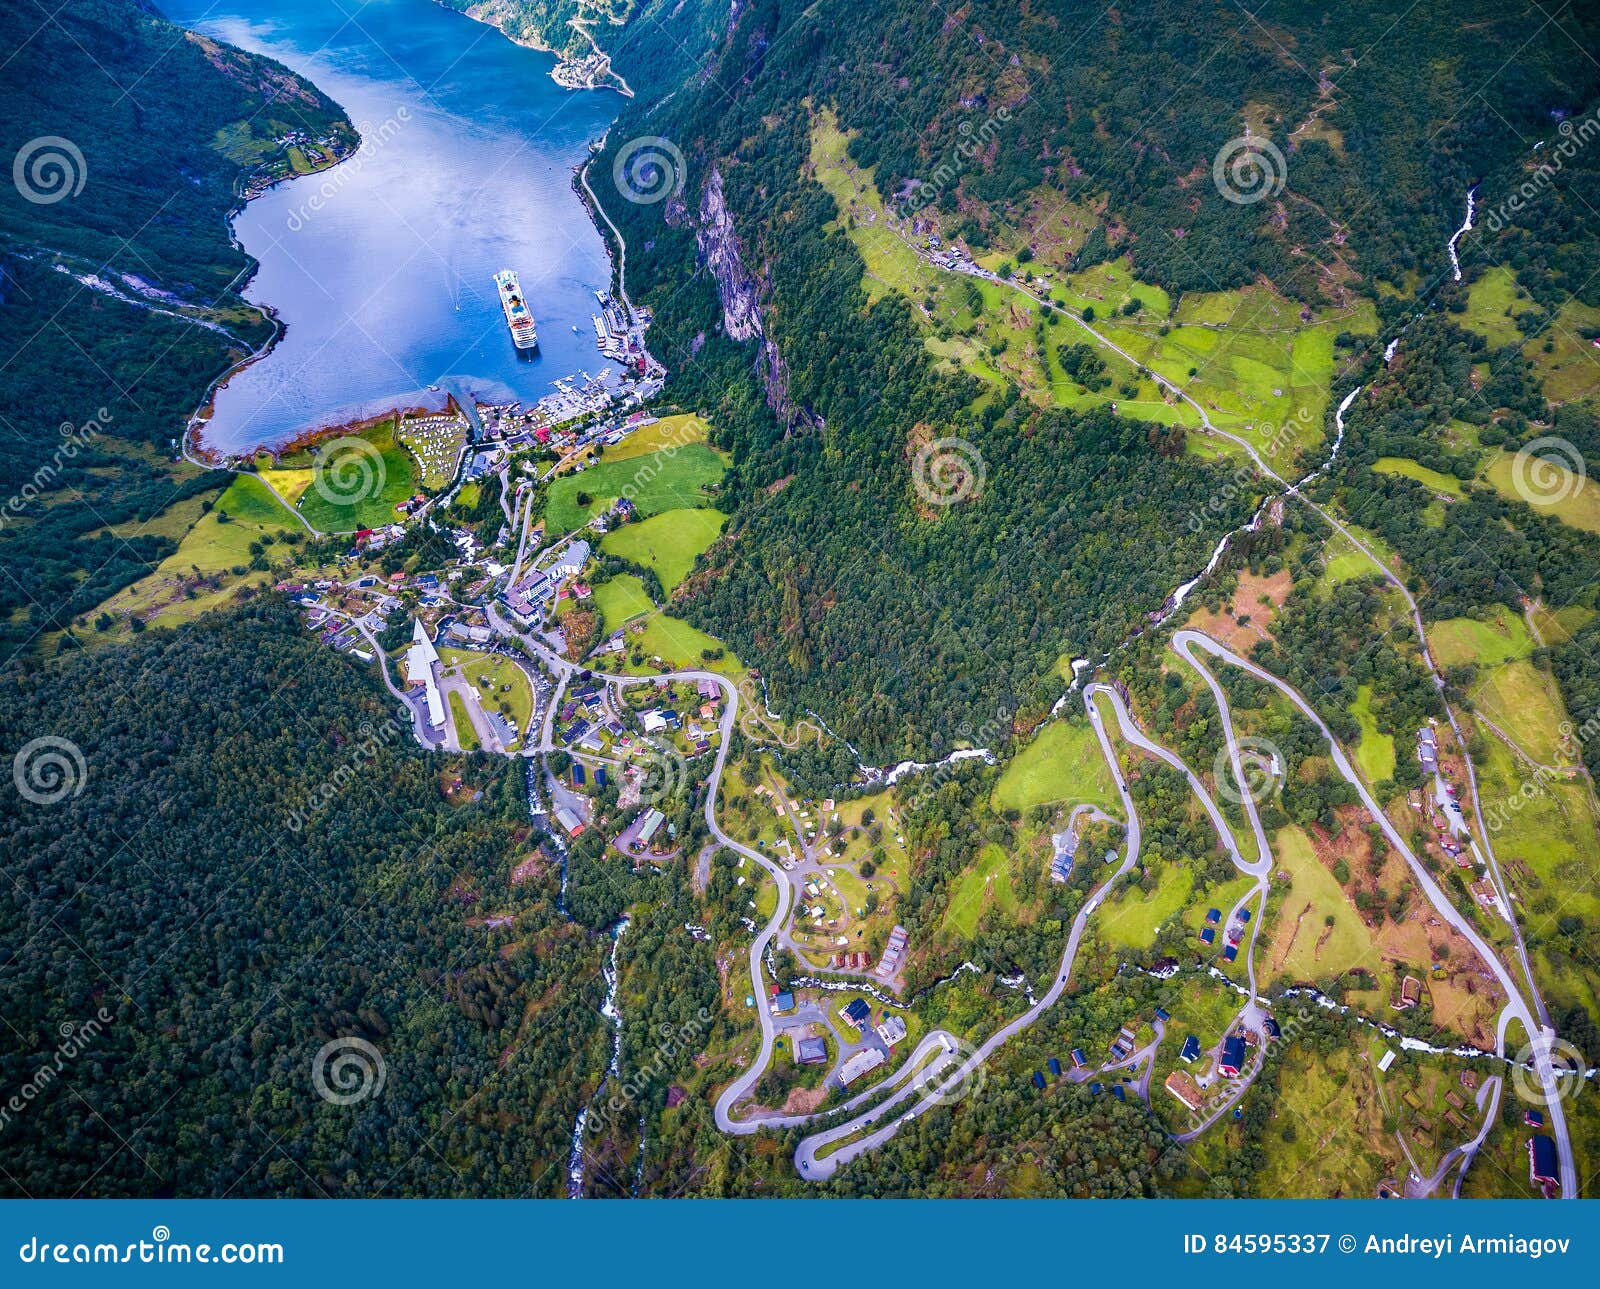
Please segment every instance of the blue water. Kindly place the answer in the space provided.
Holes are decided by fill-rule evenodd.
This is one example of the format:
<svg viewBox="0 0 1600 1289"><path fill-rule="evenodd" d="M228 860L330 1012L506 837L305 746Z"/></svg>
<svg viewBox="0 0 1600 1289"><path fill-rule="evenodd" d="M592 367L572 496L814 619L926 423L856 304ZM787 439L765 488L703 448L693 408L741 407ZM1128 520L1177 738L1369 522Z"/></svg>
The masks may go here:
<svg viewBox="0 0 1600 1289"><path fill-rule="evenodd" d="M571 187L572 170L611 121L619 102L609 91L566 92L549 79L553 56L513 45L497 31L426 0L161 0L168 16L203 33L273 57L306 76L340 105L363 133L363 147L340 167L283 184L249 203L234 225L237 237L262 265L245 294L277 311L288 331L270 355L234 375L220 391L204 442L223 453L281 444L307 428L382 410L432 385L530 401L549 391L555 378L609 370L593 341L594 290L607 287L611 273L603 241ZM538 323L541 351L532 361L517 355L506 328L491 276L503 266L516 269Z"/></svg>

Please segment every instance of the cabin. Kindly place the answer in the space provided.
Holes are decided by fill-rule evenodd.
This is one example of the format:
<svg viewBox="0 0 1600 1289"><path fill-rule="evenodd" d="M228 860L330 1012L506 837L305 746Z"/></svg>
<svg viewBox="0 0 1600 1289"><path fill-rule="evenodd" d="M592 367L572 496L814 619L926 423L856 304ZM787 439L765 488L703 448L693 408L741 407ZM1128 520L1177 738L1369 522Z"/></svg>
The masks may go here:
<svg viewBox="0 0 1600 1289"><path fill-rule="evenodd" d="M1527 1144L1530 1163L1530 1184L1547 1198L1552 1198L1560 1193L1557 1157L1554 1139L1546 1135L1538 1134L1530 1137Z"/></svg>
<svg viewBox="0 0 1600 1289"><path fill-rule="evenodd" d="M1191 1111L1199 1111L1204 1101L1203 1093L1193 1078L1184 1071L1173 1071L1164 1082L1165 1089Z"/></svg>

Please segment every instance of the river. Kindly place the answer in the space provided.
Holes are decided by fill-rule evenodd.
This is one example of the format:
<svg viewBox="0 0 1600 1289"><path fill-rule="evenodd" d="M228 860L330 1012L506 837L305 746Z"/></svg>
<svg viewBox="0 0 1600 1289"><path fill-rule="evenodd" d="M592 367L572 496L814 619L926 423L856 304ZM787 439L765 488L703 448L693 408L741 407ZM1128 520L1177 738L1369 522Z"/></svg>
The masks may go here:
<svg viewBox="0 0 1600 1289"><path fill-rule="evenodd" d="M527 402L549 392L556 378L615 371L597 352L590 316L611 275L605 244L571 186L573 169L607 127L622 100L610 91L569 92L549 80L554 56L513 45L498 31L426 0L380 0L352 13L330 0L159 0L169 17L210 36L278 59L310 79L342 107L364 136L359 152L336 168L280 185L249 203L235 221L235 236L262 265L245 292L250 300L274 308L288 329L269 355L234 374L220 391L203 442L223 454L282 444L304 429L382 410L433 384ZM538 323L541 350L533 360L519 359L506 329L491 275L505 266L517 270Z"/></svg>

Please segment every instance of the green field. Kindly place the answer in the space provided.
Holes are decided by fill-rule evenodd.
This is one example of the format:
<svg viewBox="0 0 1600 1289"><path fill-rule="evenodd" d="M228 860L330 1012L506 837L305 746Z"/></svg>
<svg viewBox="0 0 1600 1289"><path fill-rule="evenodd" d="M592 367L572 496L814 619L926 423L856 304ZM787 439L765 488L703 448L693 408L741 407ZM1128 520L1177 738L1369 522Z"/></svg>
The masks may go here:
<svg viewBox="0 0 1600 1289"><path fill-rule="evenodd" d="M1096 918L1096 925L1101 935L1109 942L1129 949L1142 950L1153 944L1159 929L1178 917L1193 895L1194 873L1192 868L1180 861L1170 861L1161 865L1156 888L1146 895L1136 887L1124 889L1100 910Z"/></svg>
<svg viewBox="0 0 1600 1289"><path fill-rule="evenodd" d="M1307 835L1296 826L1279 829L1272 842L1279 868L1289 875L1290 885L1282 894L1274 925L1263 929L1262 936L1272 935L1265 954L1259 944L1256 959L1263 985L1280 977L1290 982L1330 978L1359 965L1375 971L1379 965L1377 950L1369 932L1331 872L1319 860ZM1330 915L1335 920L1331 929L1325 922Z"/></svg>
<svg viewBox="0 0 1600 1289"><path fill-rule="evenodd" d="M618 443L603 450L602 461L608 463L631 459L666 449L676 449L690 444L707 442L709 427L704 420L694 414L678 414L659 418L654 422L631 431Z"/></svg>
<svg viewBox="0 0 1600 1289"><path fill-rule="evenodd" d="M1380 732L1371 710L1373 686L1368 684L1359 686L1356 699L1350 709L1361 729L1360 741L1355 751L1355 762L1370 785L1393 779L1395 767L1395 741L1393 735Z"/></svg>
<svg viewBox="0 0 1600 1289"><path fill-rule="evenodd" d="M452 691L447 696L451 721L455 729L460 747L463 751L479 750L481 746L467 711L465 703L459 694Z"/></svg>
<svg viewBox="0 0 1600 1289"><path fill-rule="evenodd" d="M692 443L687 446L619 460L602 460L597 465L556 478L549 487L545 513L547 534L553 536L572 531L622 497L631 499L642 518L672 510L701 508L711 499L727 468L723 455L703 443Z"/></svg>
<svg viewBox="0 0 1600 1289"><path fill-rule="evenodd" d="M1431 624L1428 628L1428 640L1433 653L1440 666L1472 664L1487 668L1512 660L1527 658L1532 653L1533 643L1524 620L1503 605L1494 605L1485 621L1469 618L1448 619Z"/></svg>
<svg viewBox="0 0 1600 1289"><path fill-rule="evenodd" d="M1483 337L1494 347L1521 342L1523 338L1516 316L1537 307L1516 284L1513 271L1509 267L1495 266L1486 271L1469 289L1467 312L1459 317L1458 325Z"/></svg>
<svg viewBox="0 0 1600 1289"><path fill-rule="evenodd" d="M625 525L607 534L601 543L601 550L638 565L654 568L668 595L689 575L698 556L716 540L727 521L726 515L712 509L680 509L667 511L644 520Z"/></svg>
<svg viewBox="0 0 1600 1289"><path fill-rule="evenodd" d="M998 810L1026 810L1038 805L1090 803L1111 811L1118 811L1120 803L1097 738L1087 722L1052 721L1012 760L993 789L993 806Z"/></svg>
<svg viewBox="0 0 1600 1289"><path fill-rule="evenodd" d="M173 507L174 519L191 518L175 552L144 577L119 591L88 614L91 622L103 612L118 620L130 614L153 624L171 625L186 622L226 603L241 586L266 582L268 572L248 569L254 559L251 544L273 541L291 531L305 532L297 520L252 474L237 474L208 513L199 514L199 498ZM101 639L101 632L83 631L80 636L87 641ZM139 531L157 531L163 516ZM113 637L120 629L120 622L104 635ZM196 585L196 579L203 576L210 580L205 586Z"/></svg>
<svg viewBox="0 0 1600 1289"><path fill-rule="evenodd" d="M302 517L315 528L326 533L350 533L395 522L400 517L394 507L419 491L411 453L394 442L391 422L374 429L323 444L310 455L312 477L297 503Z"/></svg>
<svg viewBox="0 0 1600 1289"><path fill-rule="evenodd" d="M1012 885L1006 851L999 844L988 843L975 862L963 874L955 886L943 923L945 929L954 931L965 940L976 934L979 921L986 909L993 907L1012 914L1017 908L1016 895Z"/></svg>
<svg viewBox="0 0 1600 1289"><path fill-rule="evenodd" d="M1462 496L1462 482L1454 476L1430 469L1409 458L1399 457L1380 457L1372 467L1377 472L1404 476L1413 479L1436 492L1455 497Z"/></svg>
<svg viewBox="0 0 1600 1289"><path fill-rule="evenodd" d="M1527 487L1519 489L1517 456L1511 452L1501 451L1492 458L1482 476L1508 499L1523 502L1540 513L1589 532L1600 533L1600 487L1593 480L1569 470L1558 460L1535 461L1521 475ZM1547 472L1553 477L1547 481L1543 476Z"/></svg>
<svg viewBox="0 0 1600 1289"><path fill-rule="evenodd" d="M521 733L526 733L532 712L533 698L531 685L526 674L516 662L506 656L444 646L438 651L445 670L459 670L466 680L476 688L482 705L486 711L499 709L502 703L509 709L509 715Z"/></svg>
<svg viewBox="0 0 1600 1289"><path fill-rule="evenodd" d="M607 635L621 628L626 621L650 612L655 607L638 577L632 574L622 574L594 587L594 599L603 621L602 631Z"/></svg>
<svg viewBox="0 0 1600 1289"><path fill-rule="evenodd" d="M637 635L629 633L627 640L629 656L636 650L641 651L647 660L659 657L663 663L678 669L701 668L728 676L736 681L744 676L745 668L736 655L719 641L682 620L657 611L646 619L644 630ZM704 652L722 650L722 657L709 660L702 656ZM630 666L629 671L655 671L654 667L635 668Z"/></svg>
<svg viewBox="0 0 1600 1289"><path fill-rule="evenodd" d="M1526 660L1514 660L1481 673L1471 693L1472 702L1480 712L1508 735L1534 761L1544 764L1560 764L1569 758L1562 748L1562 727L1567 718L1563 703L1550 677Z"/></svg>

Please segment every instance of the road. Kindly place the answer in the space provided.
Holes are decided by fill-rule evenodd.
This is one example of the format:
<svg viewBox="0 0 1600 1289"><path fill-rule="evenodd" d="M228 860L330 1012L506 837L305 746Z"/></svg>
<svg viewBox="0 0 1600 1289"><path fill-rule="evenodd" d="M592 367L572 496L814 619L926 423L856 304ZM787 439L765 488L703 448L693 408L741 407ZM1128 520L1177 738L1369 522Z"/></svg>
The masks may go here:
<svg viewBox="0 0 1600 1289"><path fill-rule="evenodd" d="M1132 720L1119 694L1107 685L1090 684L1083 693L1089 718L1116 784L1126 820L1126 851L1117 871L1092 893L1075 917L1053 982L1037 1001L945 1072L965 1046L953 1035L939 1029L927 1035L896 1077L846 1104L846 1110L893 1087L895 1094L849 1119L805 1137L794 1152L800 1175L819 1180L890 1139L908 1119L967 1090L991 1055L1055 1004L1066 988L1087 923L1117 881L1137 863L1142 843L1140 822L1100 710L1101 701L1110 703L1124 740L1183 774L1237 868L1256 879L1256 887L1232 912L1254 897L1263 899L1273 857L1250 793L1240 795L1258 848L1254 860L1246 860L1211 792L1177 755L1146 737ZM1217 701L1229 758L1238 783L1245 783L1241 752L1225 691L1198 653L1221 660L1281 690L1317 728L1327 742L1333 762L1406 862L1435 910L1470 943L1497 978L1509 1000L1500 1022L1498 1048L1503 1056L1507 1022L1517 1020L1533 1040L1541 1035L1538 1023L1503 962L1448 899L1367 790L1332 733L1303 696L1281 679L1199 632L1181 628L1173 637L1172 650L1201 676ZM760 866L776 883L777 907L749 945L747 968L761 1036L754 1062L722 1091L713 1110L720 1130L743 1136L766 1126L795 1127L822 1117L781 1115L739 1120L732 1114L771 1063L778 1028L767 1002L764 954L787 924L793 905L793 888L780 864L725 833L716 816L717 793L738 718L739 691L726 677L702 669L669 673L666 680L712 682L724 697L719 743L707 784L703 818L716 842ZM532 637L514 630L491 608L490 622L534 651L558 678L541 745L549 746L550 720L575 666ZM1560 1097L1550 1098L1549 1117L1558 1148L1563 1196L1578 1194L1571 1145ZM1201 1133L1238 1101L1264 1063L1262 1047L1257 1047L1252 1064L1205 1123L1175 1139L1186 1142ZM1252 918L1246 964L1250 995L1236 1022L1262 1029L1252 957L1262 917ZM1534 1065L1543 1082L1554 1087L1548 1049L1535 1042ZM596 672L596 679L611 687L656 683L661 677L610 677ZM820 1158L818 1150L869 1127L873 1129ZM908 1074L936 1048L941 1051L915 1081ZM1480 1142L1462 1148L1468 1165ZM882 1115L909 1103L905 1110L883 1123Z"/></svg>
<svg viewBox="0 0 1600 1289"><path fill-rule="evenodd" d="M1130 871L1137 861L1142 842L1139 818L1118 765L1113 747L1099 719L1090 694L1085 696L1103 752L1111 766L1127 822L1126 852L1118 869L1089 896L1075 918L1053 983L1037 1001L965 1057L950 1074L942 1076L905 1113L826 1156L818 1159L817 1148L859 1130L882 1114L886 1106L878 1106L848 1122L804 1138L796 1149L795 1161L803 1176L818 1180L830 1177L837 1168L890 1139L904 1122L935 1105L964 1093L974 1082L977 1072L1004 1043L1030 1025L1057 1001L1069 983L1070 972L1089 919L1109 893L1117 879ZM939 1030L927 1038L941 1036L959 1044L959 1040Z"/></svg>
<svg viewBox="0 0 1600 1289"><path fill-rule="evenodd" d="M1557 1087L1550 1057L1548 1032L1544 1030L1503 961L1479 933L1474 923L1457 909L1368 790L1328 726L1299 692L1271 673L1200 632L1184 628L1174 634L1172 648L1182 659L1206 675L1206 670L1194 655L1196 650L1208 653L1279 689L1318 730L1326 742L1335 767L1355 789L1365 807L1394 849L1404 858L1416 882L1440 916L1471 945L1509 998L1497 1038L1498 1055L1505 1056L1505 1016L1515 1020L1524 1027L1533 1050L1533 1065L1543 1087ZM1557 1144L1563 1197L1574 1198L1578 1195L1576 1170L1561 1096L1551 1095L1547 1107L1551 1130ZM1223 729L1231 751L1234 755L1235 734L1231 720L1224 720Z"/></svg>

